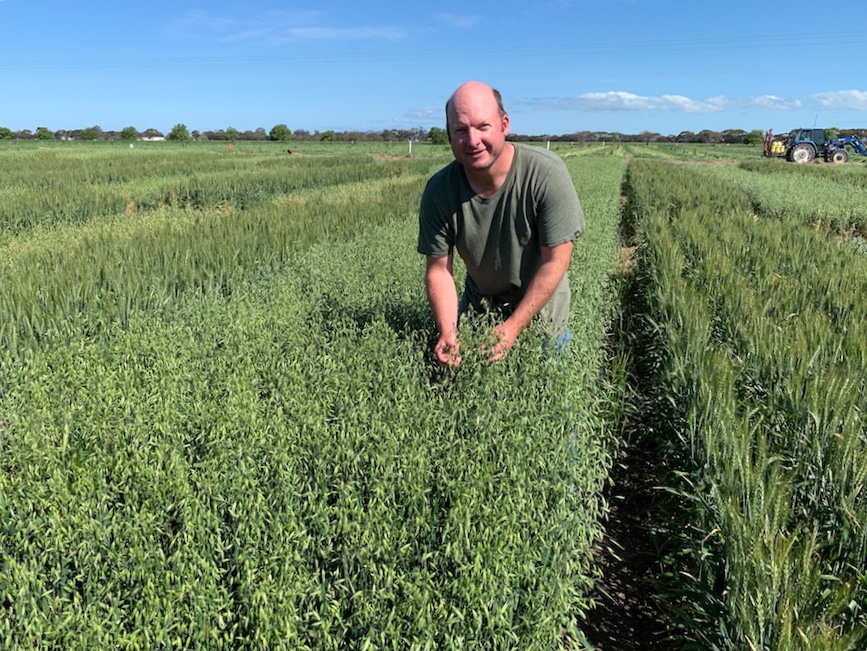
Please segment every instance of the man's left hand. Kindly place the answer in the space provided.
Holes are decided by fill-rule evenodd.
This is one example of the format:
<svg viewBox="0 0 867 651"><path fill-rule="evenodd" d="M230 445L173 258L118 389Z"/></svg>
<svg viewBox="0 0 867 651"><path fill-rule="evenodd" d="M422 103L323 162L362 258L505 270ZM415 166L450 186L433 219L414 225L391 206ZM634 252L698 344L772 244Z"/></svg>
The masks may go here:
<svg viewBox="0 0 867 651"><path fill-rule="evenodd" d="M490 344L486 344L482 346L482 352L487 358L489 362L496 362L502 360L515 343L520 333L520 329L506 321L498 326L492 331Z"/></svg>

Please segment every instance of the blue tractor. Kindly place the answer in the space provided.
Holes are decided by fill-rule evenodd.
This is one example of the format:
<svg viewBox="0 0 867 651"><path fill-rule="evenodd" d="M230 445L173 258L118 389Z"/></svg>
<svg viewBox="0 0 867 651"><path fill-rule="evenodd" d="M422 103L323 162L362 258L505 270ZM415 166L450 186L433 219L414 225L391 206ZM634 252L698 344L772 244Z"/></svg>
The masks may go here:
<svg viewBox="0 0 867 651"><path fill-rule="evenodd" d="M831 163L846 163L849 159L849 154L845 146L851 147L854 152L863 156L867 156L867 148L856 135L831 138L825 129L799 129L791 132L780 155L784 155L787 161L798 163L807 163L816 159L824 160ZM767 144L765 152L769 151Z"/></svg>

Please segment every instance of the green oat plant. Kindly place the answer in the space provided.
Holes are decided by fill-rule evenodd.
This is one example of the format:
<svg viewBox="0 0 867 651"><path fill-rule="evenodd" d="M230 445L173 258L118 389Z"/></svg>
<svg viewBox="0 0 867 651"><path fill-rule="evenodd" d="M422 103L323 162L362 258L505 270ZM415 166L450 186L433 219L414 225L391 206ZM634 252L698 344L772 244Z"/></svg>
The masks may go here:
<svg viewBox="0 0 867 651"><path fill-rule="evenodd" d="M6 634L21 646L271 648L547 648L557 641L573 597L574 548L582 538L574 523L584 515L567 466L568 424L579 418L561 401L570 391L556 365L544 373L540 356L490 368L467 356L466 367L448 386L430 385L423 338L402 338L379 313L368 284L363 311L327 293L336 276L307 278L306 263L289 278L262 284L252 305L245 300L216 301L182 311L171 323L137 317L115 338L60 347L15 378L5 413L10 429L4 456L11 463L4 491L12 510L3 519L15 528L4 532ZM358 253L329 246L325 255Z"/></svg>
<svg viewBox="0 0 867 651"><path fill-rule="evenodd" d="M176 297L189 290L205 294L230 292L233 280L255 267L277 266L319 237L343 238L363 227L414 211L431 163L406 161L389 164L375 163L344 178L349 162L337 164L326 158L321 170L311 166L303 181L287 181L288 186L270 187L269 182L281 177L291 178L291 170L266 168L246 174L239 183L263 195L255 203L238 206L228 201L237 185L224 186L206 202L192 206L188 202L194 182L176 181L176 188L187 188L175 196L187 197L175 207L163 207L130 216L122 213L75 226L67 225L18 237L0 248L0 276L4 281L0 297L0 343L13 355L21 355L54 333L83 324L94 333L114 321L123 322L138 310L170 309ZM292 183L301 184L301 188L291 189Z"/></svg>
<svg viewBox="0 0 867 651"><path fill-rule="evenodd" d="M148 286L170 272L186 283L142 302L127 288L116 295L136 297L135 308L119 319L104 302L85 300L35 340L19 334L21 350L0 366L0 503L0 638L5 648L410 649L546 649L579 647L580 612L587 610L604 505L600 495L610 465L604 408L602 339L615 303L607 278L616 242L622 162L571 164L592 226L575 253L573 329L577 334L566 365L543 351L543 333L530 330L503 364L483 364L472 329L465 326L466 365L455 374L438 371L431 358L432 323L423 290L423 259L415 253L416 219L383 199L397 189L387 179L336 197L327 187L285 196L248 223L235 211L232 229L214 215L219 236L210 237L202 215L172 213L174 231L156 215L154 248L139 252L120 230L107 227L96 267L107 281L123 287ZM231 291L206 291L185 276L212 255L229 276ZM143 265L143 280L129 280L129 267L99 262L117 251ZM87 265L84 245L72 248L71 260ZM88 227L63 231L70 238L90 238ZM39 258L50 244L31 241L30 254ZM285 218L267 220L265 237L257 224L272 212ZM199 262L187 268L180 255L185 249Z"/></svg>
<svg viewBox="0 0 867 651"><path fill-rule="evenodd" d="M249 155L202 148L142 148L134 149L85 146L84 149L51 148L13 156L0 151L0 228L5 238L25 234L34 229L50 229L63 224L82 224L96 218L123 215L132 223L139 214L155 210L184 208L203 210L214 208L246 210L288 194L324 186L358 183L414 172L426 174L432 169L430 160L375 157L369 155L333 156L288 155L280 148Z"/></svg>

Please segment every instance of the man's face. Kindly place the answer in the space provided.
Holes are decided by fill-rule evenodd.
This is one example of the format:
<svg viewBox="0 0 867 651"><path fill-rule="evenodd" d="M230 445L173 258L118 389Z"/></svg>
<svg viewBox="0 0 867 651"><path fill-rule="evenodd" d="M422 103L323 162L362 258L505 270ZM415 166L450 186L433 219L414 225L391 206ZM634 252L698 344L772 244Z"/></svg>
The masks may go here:
<svg viewBox="0 0 867 651"><path fill-rule="evenodd" d="M509 120L507 115L501 116L493 93L487 88L473 88L462 90L455 94L449 106L449 131L451 148L456 160L469 171L480 171L490 169L502 153L509 130Z"/></svg>

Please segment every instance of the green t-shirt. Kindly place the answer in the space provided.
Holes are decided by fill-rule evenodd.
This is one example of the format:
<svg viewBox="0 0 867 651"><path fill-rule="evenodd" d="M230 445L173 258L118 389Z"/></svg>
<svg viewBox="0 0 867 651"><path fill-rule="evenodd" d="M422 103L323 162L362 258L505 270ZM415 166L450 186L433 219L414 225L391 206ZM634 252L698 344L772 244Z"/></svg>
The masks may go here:
<svg viewBox="0 0 867 651"><path fill-rule="evenodd" d="M558 156L545 149L514 143L515 155L506 179L498 191L489 198L480 197L471 189L461 165L456 160L431 177L422 196L419 217L418 252L427 256L444 257L457 251L468 270L460 311L495 309L508 316L520 300L526 287L541 263L541 246L552 247L576 239L585 228L585 219L576 190L566 166ZM540 314L554 333L559 333L567 326L570 304L570 292L567 274Z"/></svg>

